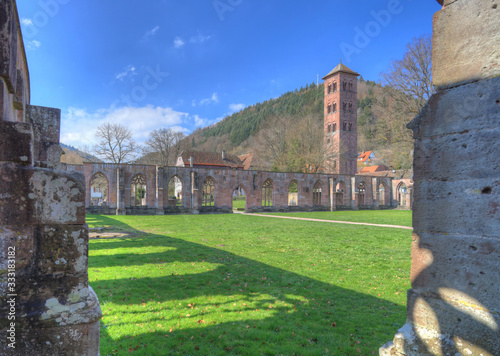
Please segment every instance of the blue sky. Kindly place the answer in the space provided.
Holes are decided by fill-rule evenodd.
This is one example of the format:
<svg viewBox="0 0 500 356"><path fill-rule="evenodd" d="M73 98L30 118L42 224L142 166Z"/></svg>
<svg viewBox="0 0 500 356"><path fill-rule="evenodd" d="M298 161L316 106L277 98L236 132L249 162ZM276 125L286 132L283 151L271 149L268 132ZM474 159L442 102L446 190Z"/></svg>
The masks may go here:
<svg viewBox="0 0 500 356"><path fill-rule="evenodd" d="M385 70L392 60L402 58L406 44L415 37L432 32L432 16L440 7L436 1L398 0L321 1L275 0L105 0L17 0L30 71L32 104L60 108L62 112L61 142L76 146L93 144L96 126L105 122L119 123L131 128L138 142L143 142L154 129L172 127L190 134L197 127L207 126L242 108L280 95L320 79L338 64L339 60L368 79L378 81L380 72Z"/></svg>

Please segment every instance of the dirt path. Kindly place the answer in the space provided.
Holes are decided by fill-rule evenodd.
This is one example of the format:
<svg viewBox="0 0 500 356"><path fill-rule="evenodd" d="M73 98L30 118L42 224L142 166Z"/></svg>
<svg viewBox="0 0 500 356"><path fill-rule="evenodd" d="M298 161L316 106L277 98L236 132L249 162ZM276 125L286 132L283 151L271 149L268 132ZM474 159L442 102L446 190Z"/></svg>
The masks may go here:
<svg viewBox="0 0 500 356"><path fill-rule="evenodd" d="M252 216L264 217L273 218L290 219L295 220L312 221L317 222L336 223L345 224L358 225L371 226L380 227L397 228L402 229L413 230L413 227L403 226L398 225L376 224L370 223L354 222L344 221L326 220L320 219L304 218L284 216L271 215L261 214L250 214L248 213L236 212L243 215Z"/></svg>

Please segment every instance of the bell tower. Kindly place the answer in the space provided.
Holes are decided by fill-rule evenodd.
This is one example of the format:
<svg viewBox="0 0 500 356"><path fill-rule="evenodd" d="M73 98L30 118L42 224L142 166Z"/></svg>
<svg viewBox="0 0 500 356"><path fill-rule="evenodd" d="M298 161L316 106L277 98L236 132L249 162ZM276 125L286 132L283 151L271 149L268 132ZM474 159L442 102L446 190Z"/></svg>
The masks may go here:
<svg viewBox="0 0 500 356"><path fill-rule="evenodd" d="M357 78L360 74L353 71L341 63L323 78L324 82L324 133L325 155L325 172L336 174L355 175L357 170Z"/></svg>

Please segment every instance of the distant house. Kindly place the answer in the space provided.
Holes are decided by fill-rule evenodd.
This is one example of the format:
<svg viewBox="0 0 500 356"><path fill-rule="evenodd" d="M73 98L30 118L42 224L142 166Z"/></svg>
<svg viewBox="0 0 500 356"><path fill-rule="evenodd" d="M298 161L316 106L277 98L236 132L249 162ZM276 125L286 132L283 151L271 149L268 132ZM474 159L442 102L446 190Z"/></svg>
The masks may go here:
<svg viewBox="0 0 500 356"><path fill-rule="evenodd" d="M226 153L223 150L221 153L193 151L184 151L177 157L176 166L181 167L209 168L224 169L231 169L244 170L244 164L238 156Z"/></svg>
<svg viewBox="0 0 500 356"><path fill-rule="evenodd" d="M389 169L387 166L383 165L378 165L376 166L366 166L361 168L361 170L359 170L357 174L367 174L371 173L384 171L388 171Z"/></svg>
<svg viewBox="0 0 500 356"><path fill-rule="evenodd" d="M360 153L359 152L357 160L358 164L361 163L366 164L364 165L368 164L375 159L375 156L373 151L364 151Z"/></svg>
<svg viewBox="0 0 500 356"><path fill-rule="evenodd" d="M254 155L253 153L249 153L247 154L238 156L238 158L242 161L244 168L244 170L250 170L254 169L253 162Z"/></svg>

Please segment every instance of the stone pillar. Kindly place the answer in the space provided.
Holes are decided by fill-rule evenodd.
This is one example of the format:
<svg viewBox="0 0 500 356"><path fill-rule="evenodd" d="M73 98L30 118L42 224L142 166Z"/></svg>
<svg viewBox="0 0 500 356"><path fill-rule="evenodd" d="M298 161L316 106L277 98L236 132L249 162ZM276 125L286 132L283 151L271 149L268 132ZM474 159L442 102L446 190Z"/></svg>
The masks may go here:
<svg viewBox="0 0 500 356"><path fill-rule="evenodd" d="M423 110L408 126L414 131L415 145L414 168L414 185L412 261L411 275L412 289L408 291L407 322L399 331L392 342L381 348L380 355L500 355L500 181L499 177L500 121L500 5L497 1L444 0L444 7L434 16L433 83L437 90Z"/></svg>
<svg viewBox="0 0 500 356"><path fill-rule="evenodd" d="M351 176L351 180L349 189L349 193L351 209L354 210L359 210L359 194L357 190L356 182L356 178Z"/></svg>
<svg viewBox="0 0 500 356"><path fill-rule="evenodd" d="M192 203L191 201L192 213L195 214L199 214L199 199L198 180L198 176L197 172L191 172L191 195Z"/></svg>
<svg viewBox="0 0 500 356"><path fill-rule="evenodd" d="M116 190L116 203L117 201L116 215L126 215L125 202L125 170L122 168L117 168L116 173L117 177Z"/></svg>
<svg viewBox="0 0 500 356"><path fill-rule="evenodd" d="M156 188L155 203L156 215L164 215L163 198L163 189L164 191L163 184L163 172L158 165L157 167L156 165L156 171L155 169L156 174L155 179L156 177L156 185L155 183ZM168 193L168 186L167 187L167 195ZM168 185L168 181L167 184Z"/></svg>
<svg viewBox="0 0 500 356"><path fill-rule="evenodd" d="M379 202L380 196L379 187L380 183L378 178L372 178L372 209L377 210L381 207L380 206Z"/></svg>
<svg viewBox="0 0 500 356"><path fill-rule="evenodd" d="M330 207L330 211L336 211L337 198L336 187L336 178L329 178L329 187Z"/></svg>

